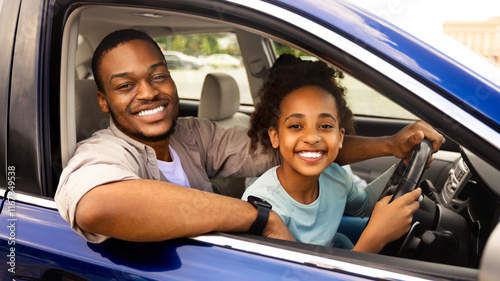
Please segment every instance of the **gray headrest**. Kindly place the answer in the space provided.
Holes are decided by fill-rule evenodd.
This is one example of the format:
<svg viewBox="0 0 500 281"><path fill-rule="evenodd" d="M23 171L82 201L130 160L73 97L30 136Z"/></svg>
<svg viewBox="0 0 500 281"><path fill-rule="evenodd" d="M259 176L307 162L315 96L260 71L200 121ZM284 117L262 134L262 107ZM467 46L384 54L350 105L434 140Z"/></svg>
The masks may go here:
<svg viewBox="0 0 500 281"><path fill-rule="evenodd" d="M205 118L214 121L216 121L228 118L234 115L238 110L240 103L239 87L233 77L225 73L208 73L205 78L202 90L198 112L198 117Z"/></svg>
<svg viewBox="0 0 500 281"><path fill-rule="evenodd" d="M77 80L75 84L75 110L77 141L80 141L91 136L95 131L109 127L109 114L102 112L99 106L97 95L97 87L93 79L84 79L82 80Z"/></svg>

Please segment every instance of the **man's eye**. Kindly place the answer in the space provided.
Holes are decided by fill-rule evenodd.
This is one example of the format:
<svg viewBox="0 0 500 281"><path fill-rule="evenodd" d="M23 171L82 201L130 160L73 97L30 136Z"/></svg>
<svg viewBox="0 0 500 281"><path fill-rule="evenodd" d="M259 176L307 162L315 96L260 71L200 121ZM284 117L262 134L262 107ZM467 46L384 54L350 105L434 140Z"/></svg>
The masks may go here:
<svg viewBox="0 0 500 281"><path fill-rule="evenodd" d="M132 87L132 84L128 83L125 83L120 85L116 88L119 90L123 90L128 89Z"/></svg>
<svg viewBox="0 0 500 281"><path fill-rule="evenodd" d="M157 81L161 81L167 78L169 76L165 74L160 74L162 75L155 75L152 80Z"/></svg>

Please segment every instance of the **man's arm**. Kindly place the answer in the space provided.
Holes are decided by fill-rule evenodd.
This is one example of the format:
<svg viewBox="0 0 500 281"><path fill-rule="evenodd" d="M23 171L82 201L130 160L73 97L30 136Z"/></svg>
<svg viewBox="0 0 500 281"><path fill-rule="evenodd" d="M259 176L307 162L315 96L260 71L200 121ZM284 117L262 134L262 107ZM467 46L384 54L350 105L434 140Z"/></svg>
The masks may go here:
<svg viewBox="0 0 500 281"><path fill-rule="evenodd" d="M394 156L398 158L404 158L409 156L414 146L419 143L425 138L429 139L433 144L433 153L437 152L441 146L445 142L445 138L424 121L420 120L407 126L393 136L375 137L345 136L343 146L335 162L341 165L345 165L376 157L387 156Z"/></svg>
<svg viewBox="0 0 500 281"><path fill-rule="evenodd" d="M124 240L141 242L150 241L158 241L201 234L213 231L234 232L247 232L257 216L257 209L249 203L241 200L154 180L129 180L99 186L92 189L82 198L78 204L76 212L76 222L79 227L88 232L101 234ZM269 220L264 232L265 236L282 239L295 240L277 214L272 211Z"/></svg>

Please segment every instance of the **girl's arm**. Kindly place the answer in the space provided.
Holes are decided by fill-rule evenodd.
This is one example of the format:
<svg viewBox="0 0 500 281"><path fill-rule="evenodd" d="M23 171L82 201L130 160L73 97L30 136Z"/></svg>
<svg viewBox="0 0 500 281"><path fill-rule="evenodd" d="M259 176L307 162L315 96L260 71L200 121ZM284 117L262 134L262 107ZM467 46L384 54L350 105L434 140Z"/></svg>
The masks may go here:
<svg viewBox="0 0 500 281"><path fill-rule="evenodd" d="M389 204L391 197L387 196L382 199L376 204L369 222L367 226L361 235L353 250L357 251L373 253L379 253L385 245L399 238L410 230L411 225L414 212L419 209L420 205L416 200L421 194L421 188L414 189L415 190L400 197Z"/></svg>

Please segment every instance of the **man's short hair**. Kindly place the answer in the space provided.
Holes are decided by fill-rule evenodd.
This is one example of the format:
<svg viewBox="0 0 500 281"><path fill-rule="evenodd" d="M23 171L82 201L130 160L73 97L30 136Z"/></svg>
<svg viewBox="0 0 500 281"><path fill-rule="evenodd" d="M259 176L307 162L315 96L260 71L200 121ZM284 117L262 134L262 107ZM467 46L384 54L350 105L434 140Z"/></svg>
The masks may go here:
<svg viewBox="0 0 500 281"><path fill-rule="evenodd" d="M96 82L98 90L104 93L104 87L103 82L100 75L100 69L102 61L103 56L110 51L115 48L119 45L133 40L142 40L150 43L157 48L158 52L164 60L163 53L157 43L148 35L144 32L132 29L121 29L113 32L107 35L100 43L94 52L92 60L92 70L95 82Z"/></svg>

